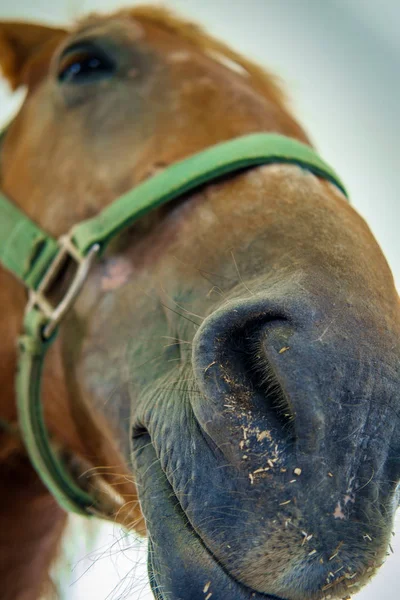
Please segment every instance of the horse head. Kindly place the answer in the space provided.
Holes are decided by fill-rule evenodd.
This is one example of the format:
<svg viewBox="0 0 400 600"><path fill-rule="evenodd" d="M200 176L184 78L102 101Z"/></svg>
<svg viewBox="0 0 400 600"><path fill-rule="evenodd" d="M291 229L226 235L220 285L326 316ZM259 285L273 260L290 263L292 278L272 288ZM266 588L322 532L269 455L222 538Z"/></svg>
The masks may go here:
<svg viewBox="0 0 400 600"><path fill-rule="evenodd" d="M102 474L125 501L115 518L133 529L144 531L142 511L149 537L149 571L157 598L322 600L347 597L367 582L385 559L399 497L400 462L399 392L400 320L399 301L389 266L366 224L334 184L294 164L274 164L248 169L207 184L144 217L116 239L95 266L50 355L45 375L44 401L48 428L77 473ZM95 215L119 195L188 156L220 142L253 132L276 132L309 144L307 136L289 111L281 87L273 77L194 26L156 8L142 7L108 16L89 16L70 31L20 23L0 23L0 63L13 88L28 87L24 104L4 136L1 153L1 188L26 214L56 238L82 219ZM34 477L18 477L25 452L16 442L6 473L14 473L3 511L5 515L14 497L23 497L24 533L35 541L25 548L38 554L29 600L35 599L62 530L63 514ZM23 288L7 271L1 271L1 418L15 419L14 396L15 339L21 324L25 300ZM16 587L28 581L29 563L20 549L21 559L8 567ZM49 519L46 528L34 529L33 516Z"/></svg>

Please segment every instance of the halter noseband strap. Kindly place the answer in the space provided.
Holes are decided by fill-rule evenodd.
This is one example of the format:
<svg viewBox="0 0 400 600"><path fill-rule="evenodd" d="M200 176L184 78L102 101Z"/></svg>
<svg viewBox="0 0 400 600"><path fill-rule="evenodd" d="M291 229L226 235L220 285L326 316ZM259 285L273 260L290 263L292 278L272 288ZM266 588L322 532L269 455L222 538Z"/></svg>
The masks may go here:
<svg viewBox="0 0 400 600"><path fill-rule="evenodd" d="M9 200L0 194L0 263L22 281L31 293L24 320L24 330L19 340L19 356L17 382L17 401L21 433L31 461L45 485L64 509L86 515L96 514L112 519L112 509L105 506L104 499L95 493L89 493L79 486L52 446L44 420L41 396L41 375L46 352L57 335L58 327L64 316L73 305L96 257L102 254L110 241L119 233L152 210L202 185L245 168L272 163L288 163L297 165L333 183L347 196L346 190L336 173L309 147L293 139L276 134L258 133L221 143L171 166L117 199L97 216L74 226L68 235L56 240L44 232ZM49 292L61 279L67 262L76 262L75 275L64 297L54 308L47 296Z"/></svg>

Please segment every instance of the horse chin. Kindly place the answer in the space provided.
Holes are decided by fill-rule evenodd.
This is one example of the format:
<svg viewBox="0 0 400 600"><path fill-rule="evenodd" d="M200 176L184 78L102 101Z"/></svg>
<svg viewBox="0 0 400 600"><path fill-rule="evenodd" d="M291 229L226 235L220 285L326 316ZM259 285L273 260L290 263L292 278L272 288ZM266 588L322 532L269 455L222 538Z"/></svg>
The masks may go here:
<svg viewBox="0 0 400 600"><path fill-rule="evenodd" d="M203 600L207 598L218 600L290 600L271 595L260 593L244 586L233 578L214 557L190 523L161 467L149 435L142 435L134 450L137 467L137 480L142 509L145 516L149 539L148 560L148 568L151 587L156 600L164 600L171 598L182 600Z"/></svg>

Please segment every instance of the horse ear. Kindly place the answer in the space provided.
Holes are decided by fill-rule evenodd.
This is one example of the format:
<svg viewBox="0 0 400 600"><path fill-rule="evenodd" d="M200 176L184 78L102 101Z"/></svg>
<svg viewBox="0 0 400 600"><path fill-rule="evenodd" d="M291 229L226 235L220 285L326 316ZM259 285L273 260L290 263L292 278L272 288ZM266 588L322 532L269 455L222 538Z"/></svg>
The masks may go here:
<svg viewBox="0 0 400 600"><path fill-rule="evenodd" d="M4 76L8 81L13 90L27 83L25 75L28 65L33 60L46 49L51 46L53 48L66 34L66 30L36 24L10 21L11 22L0 22L0 67Z"/></svg>

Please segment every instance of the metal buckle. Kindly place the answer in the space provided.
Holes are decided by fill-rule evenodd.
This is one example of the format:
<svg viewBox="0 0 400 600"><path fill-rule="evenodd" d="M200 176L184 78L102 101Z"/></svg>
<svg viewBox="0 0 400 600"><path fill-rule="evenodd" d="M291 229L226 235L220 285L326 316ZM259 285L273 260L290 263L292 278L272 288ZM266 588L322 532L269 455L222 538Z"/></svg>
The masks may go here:
<svg viewBox="0 0 400 600"><path fill-rule="evenodd" d="M73 305L83 286L93 263L98 255L100 248L100 244L94 244L89 250L85 256L81 256L78 250L71 240L69 236L63 236L58 240L59 250L37 289L30 291L27 311L38 307L49 321L42 332L45 339L50 338L60 322ZM71 282L68 289L63 297L56 306L53 306L46 297L50 287L60 276L68 258L72 258L77 265L76 273Z"/></svg>

